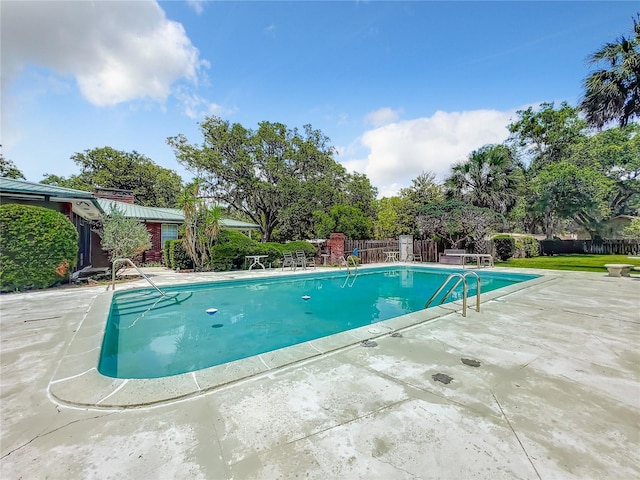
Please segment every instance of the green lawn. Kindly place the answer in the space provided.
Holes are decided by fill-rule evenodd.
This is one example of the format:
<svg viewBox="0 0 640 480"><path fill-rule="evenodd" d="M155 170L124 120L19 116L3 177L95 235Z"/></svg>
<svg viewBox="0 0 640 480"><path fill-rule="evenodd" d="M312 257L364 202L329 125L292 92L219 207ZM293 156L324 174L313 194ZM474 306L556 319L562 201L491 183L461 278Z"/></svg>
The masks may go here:
<svg viewBox="0 0 640 480"><path fill-rule="evenodd" d="M635 266L640 266L640 259L631 259L626 255L598 255L576 254L569 254L567 255L541 256L532 258L525 258L511 259L505 262L499 261L494 262L496 266L506 267L529 268L580 271L599 272L608 272L604 265L607 264L616 263L631 264ZM640 274L640 271L631 271L635 274Z"/></svg>

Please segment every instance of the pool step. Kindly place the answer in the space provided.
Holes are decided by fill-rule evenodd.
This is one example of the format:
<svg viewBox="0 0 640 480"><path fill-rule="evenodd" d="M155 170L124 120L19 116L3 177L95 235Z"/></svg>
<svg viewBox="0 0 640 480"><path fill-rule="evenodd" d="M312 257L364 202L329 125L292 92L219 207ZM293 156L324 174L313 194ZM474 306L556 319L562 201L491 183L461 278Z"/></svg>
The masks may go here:
<svg viewBox="0 0 640 480"><path fill-rule="evenodd" d="M115 304L115 315L119 316L139 314L151 310L155 310L179 304L185 301L193 295L193 292L183 292L173 295L168 295L164 297L154 296L146 296L143 298L132 299L121 303L121 298L119 298Z"/></svg>

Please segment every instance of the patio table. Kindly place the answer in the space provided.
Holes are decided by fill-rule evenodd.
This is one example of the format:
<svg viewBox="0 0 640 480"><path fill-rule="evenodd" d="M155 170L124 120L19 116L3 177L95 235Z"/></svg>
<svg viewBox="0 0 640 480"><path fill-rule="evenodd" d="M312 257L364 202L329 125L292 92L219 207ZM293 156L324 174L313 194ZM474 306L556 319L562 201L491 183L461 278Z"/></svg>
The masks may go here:
<svg viewBox="0 0 640 480"><path fill-rule="evenodd" d="M489 260L489 266L493 267L493 259L492 255L488 254L459 253L447 253L447 256L459 257L462 259L462 263L463 269L466 264L466 260L469 258L475 260L477 263L477 267L480 268L481 266L481 260L485 259Z"/></svg>
<svg viewBox="0 0 640 480"><path fill-rule="evenodd" d="M387 254L386 255L386 257L385 261L388 262L397 262L399 258L399 251L387 251L383 253Z"/></svg>
<svg viewBox="0 0 640 480"><path fill-rule="evenodd" d="M260 262L260 259L266 258L269 256L267 255L248 255L244 257L248 260L253 260L253 263L249 266L248 270L252 270L253 267L257 265L261 266L264 270L265 268L264 264Z"/></svg>

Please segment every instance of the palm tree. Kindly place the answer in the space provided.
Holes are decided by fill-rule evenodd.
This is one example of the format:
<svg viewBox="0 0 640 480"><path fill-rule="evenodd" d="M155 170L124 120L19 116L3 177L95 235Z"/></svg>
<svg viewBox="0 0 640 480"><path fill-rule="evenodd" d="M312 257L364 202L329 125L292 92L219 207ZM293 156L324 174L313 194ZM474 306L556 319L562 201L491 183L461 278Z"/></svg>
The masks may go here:
<svg viewBox="0 0 640 480"><path fill-rule="evenodd" d="M591 55L588 60L591 65L603 64L607 67L592 72L584 81L585 94L580 106L590 124L600 129L609 121L617 120L621 127L626 126L630 119L640 116L640 14L636 14L637 18L633 20L634 26L634 36L630 38L622 36L613 43L607 43L602 48Z"/></svg>
<svg viewBox="0 0 640 480"><path fill-rule="evenodd" d="M200 271L207 269L210 250L217 238L220 231L223 211L222 207L216 206L209 208L200 193L202 182L199 178L184 189L179 200L180 205L183 209L185 220L182 240L186 251L193 261L196 269Z"/></svg>
<svg viewBox="0 0 640 480"><path fill-rule="evenodd" d="M486 145L471 153L467 161L453 166L451 175L444 181L448 198L459 199L479 207L488 208L502 214L508 213L516 203L523 179L523 168L515 159L510 149L503 145Z"/></svg>

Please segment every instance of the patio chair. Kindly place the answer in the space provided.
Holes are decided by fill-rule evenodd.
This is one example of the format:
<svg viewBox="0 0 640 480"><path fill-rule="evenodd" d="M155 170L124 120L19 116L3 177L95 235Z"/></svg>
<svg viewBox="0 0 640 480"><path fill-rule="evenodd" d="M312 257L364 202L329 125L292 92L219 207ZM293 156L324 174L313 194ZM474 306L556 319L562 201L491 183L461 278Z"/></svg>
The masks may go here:
<svg viewBox="0 0 640 480"><path fill-rule="evenodd" d="M285 267L291 267L291 269L295 271L297 264L296 260L293 256L291 252L284 252L283 254L284 258L283 259L282 269L283 271Z"/></svg>
<svg viewBox="0 0 640 480"><path fill-rule="evenodd" d="M296 251L296 265L300 266L304 269L305 269L309 266L315 268L316 267L315 262L313 258L307 258L305 252L301 250L297 250L299 251Z"/></svg>

